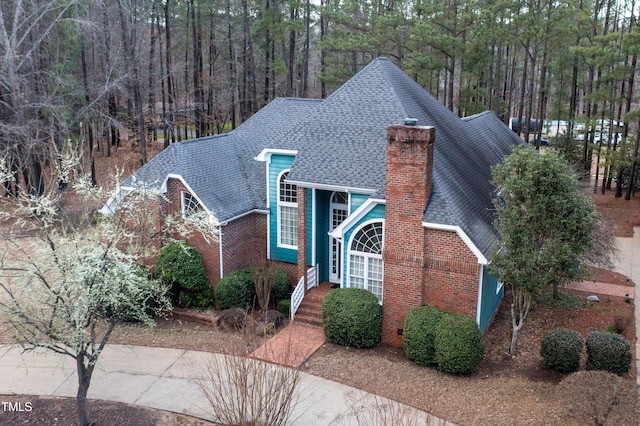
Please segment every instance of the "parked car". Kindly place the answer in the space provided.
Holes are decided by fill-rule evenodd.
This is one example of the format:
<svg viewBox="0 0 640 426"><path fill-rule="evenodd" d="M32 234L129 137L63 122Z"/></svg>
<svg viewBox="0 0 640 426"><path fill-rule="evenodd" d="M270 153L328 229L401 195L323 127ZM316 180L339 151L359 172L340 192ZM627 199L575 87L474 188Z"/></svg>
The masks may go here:
<svg viewBox="0 0 640 426"><path fill-rule="evenodd" d="M547 146L551 145L551 144L550 140L543 138L538 139L536 136L531 142L532 145L537 145L539 139L539 146Z"/></svg>

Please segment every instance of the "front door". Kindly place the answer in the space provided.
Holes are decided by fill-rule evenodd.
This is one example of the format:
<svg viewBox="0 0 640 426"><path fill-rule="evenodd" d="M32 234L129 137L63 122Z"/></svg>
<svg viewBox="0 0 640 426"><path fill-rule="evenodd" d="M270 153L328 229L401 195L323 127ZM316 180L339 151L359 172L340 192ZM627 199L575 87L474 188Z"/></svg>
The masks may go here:
<svg viewBox="0 0 640 426"><path fill-rule="evenodd" d="M339 225L344 221L348 215L348 194L343 192L334 192L331 197L329 213L330 231L334 230ZM342 251L342 242L330 236L329 255L330 263L329 280L335 283L339 283L342 275L342 259L341 255Z"/></svg>

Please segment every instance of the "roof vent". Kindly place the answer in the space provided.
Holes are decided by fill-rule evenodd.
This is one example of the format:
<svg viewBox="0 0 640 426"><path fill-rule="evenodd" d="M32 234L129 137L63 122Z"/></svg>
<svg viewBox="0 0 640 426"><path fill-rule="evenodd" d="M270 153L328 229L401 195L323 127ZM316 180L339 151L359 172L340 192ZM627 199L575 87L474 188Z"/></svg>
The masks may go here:
<svg viewBox="0 0 640 426"><path fill-rule="evenodd" d="M418 120L419 119L407 117L405 118L404 119L404 125L409 126L414 126L417 124Z"/></svg>

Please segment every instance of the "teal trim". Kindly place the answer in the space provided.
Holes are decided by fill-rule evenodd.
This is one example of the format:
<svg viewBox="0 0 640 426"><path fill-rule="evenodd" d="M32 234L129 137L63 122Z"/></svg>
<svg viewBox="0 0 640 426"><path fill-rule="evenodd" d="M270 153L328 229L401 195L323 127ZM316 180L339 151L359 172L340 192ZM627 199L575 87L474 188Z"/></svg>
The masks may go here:
<svg viewBox="0 0 640 426"><path fill-rule="evenodd" d="M479 325L480 331L484 333L498 306L504 294L504 286L502 286L498 292L497 290L499 285L498 281L489 271L485 265L483 265L482 284L482 292L480 308L480 321Z"/></svg>
<svg viewBox="0 0 640 426"><path fill-rule="evenodd" d="M369 197L371 196L362 194L350 193L350 209L349 214L353 213L356 209L362 205Z"/></svg>
<svg viewBox="0 0 640 426"><path fill-rule="evenodd" d="M290 169L295 157L291 155L272 154L268 169L269 207L270 214L269 227L270 232L269 237L270 255L270 259L290 263L297 263L297 250L282 247L278 247L277 220L278 177L283 170Z"/></svg>
<svg viewBox="0 0 640 426"><path fill-rule="evenodd" d="M349 259L348 256L348 250L351 243L351 238L354 233L363 223L376 219L385 219L385 204L378 204L362 218L356 222L353 226L346 231L344 235L343 252L343 270L341 287L346 287L347 280Z"/></svg>

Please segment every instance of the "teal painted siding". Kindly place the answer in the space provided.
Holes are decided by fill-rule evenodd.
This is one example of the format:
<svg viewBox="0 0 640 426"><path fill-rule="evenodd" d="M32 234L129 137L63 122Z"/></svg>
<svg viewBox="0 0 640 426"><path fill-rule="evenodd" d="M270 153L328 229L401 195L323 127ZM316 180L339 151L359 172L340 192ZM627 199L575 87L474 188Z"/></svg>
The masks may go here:
<svg viewBox="0 0 640 426"><path fill-rule="evenodd" d="M291 167L295 157L290 155L272 154L268 170L269 206L270 215L269 228L270 232L269 236L270 258L274 260L292 263L297 263L297 250L280 247L278 247L277 220L278 177L282 171Z"/></svg>
<svg viewBox="0 0 640 426"><path fill-rule="evenodd" d="M319 270L320 274L319 277L320 281L328 281L329 277L329 238L328 234L329 228L329 211L330 199L332 192L316 190L316 262L320 265Z"/></svg>
<svg viewBox="0 0 640 426"><path fill-rule="evenodd" d="M356 209L362 205L369 197L368 195L352 193L350 193L350 209L349 214L353 213Z"/></svg>
<svg viewBox="0 0 640 426"><path fill-rule="evenodd" d="M480 331L484 333L489 324L489 322L493 316L504 293L504 286L497 292L498 285L498 281L488 270L486 266L483 266L482 283L482 295L479 327Z"/></svg>
<svg viewBox="0 0 640 426"><path fill-rule="evenodd" d="M344 235L343 266L343 271L341 287L346 287L348 272L348 250L351 242L351 238L355 231L365 222L376 219L385 219L385 205L381 204L378 204L369 212L361 219L353 225L350 229L346 231Z"/></svg>

